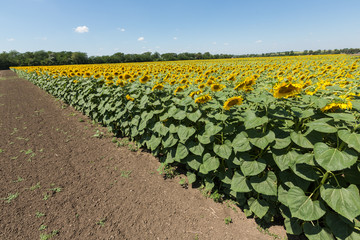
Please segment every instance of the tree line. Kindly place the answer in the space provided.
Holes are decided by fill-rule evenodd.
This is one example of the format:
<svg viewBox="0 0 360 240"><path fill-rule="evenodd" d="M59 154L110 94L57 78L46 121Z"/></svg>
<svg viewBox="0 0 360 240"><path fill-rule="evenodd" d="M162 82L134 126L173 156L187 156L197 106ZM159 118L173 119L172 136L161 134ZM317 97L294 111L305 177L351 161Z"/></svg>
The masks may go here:
<svg viewBox="0 0 360 240"><path fill-rule="evenodd" d="M149 52L138 54L126 54L119 52L109 56L108 55L102 56L89 56L83 52L76 52L66 51L56 52L40 50L40 51L21 53L15 50L0 53L0 69L8 69L9 67L22 66L53 65L87 64L116 63L139 62L165 61L188 60L213 59L239 58L240 57L260 57L283 56L306 55L335 54L355 54L360 53L360 48L343 48L345 49L323 50L318 50L291 51L256 54L245 54L241 55L227 54L212 54L208 52L202 53L165 53L161 54L157 52L153 53Z"/></svg>

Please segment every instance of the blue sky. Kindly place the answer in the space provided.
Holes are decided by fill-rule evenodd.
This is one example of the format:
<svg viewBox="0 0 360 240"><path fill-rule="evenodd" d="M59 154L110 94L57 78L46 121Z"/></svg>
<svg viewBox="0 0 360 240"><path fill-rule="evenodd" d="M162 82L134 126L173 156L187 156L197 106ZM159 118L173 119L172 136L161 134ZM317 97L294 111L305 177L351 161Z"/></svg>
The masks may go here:
<svg viewBox="0 0 360 240"><path fill-rule="evenodd" d="M0 52L14 50L21 52L42 50L51 51L77 51L86 52L89 56L110 55L119 52L128 53L157 52L161 53L172 52L202 52L236 54L261 53L293 50L298 51L324 49L360 48L360 19L359 14L360 0L255 0L251 1L235 0L182 0L178 1L164 0L56 0L0 0L1 11L0 18Z"/></svg>

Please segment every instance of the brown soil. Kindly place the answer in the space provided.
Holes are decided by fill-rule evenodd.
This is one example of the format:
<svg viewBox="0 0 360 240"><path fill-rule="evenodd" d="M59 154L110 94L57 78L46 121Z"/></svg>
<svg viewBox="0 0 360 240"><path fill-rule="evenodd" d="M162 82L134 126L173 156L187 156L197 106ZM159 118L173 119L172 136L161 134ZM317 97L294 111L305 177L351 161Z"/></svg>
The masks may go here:
<svg viewBox="0 0 360 240"><path fill-rule="evenodd" d="M253 219L247 219L240 209L229 207L227 203L221 204L203 196L200 190L191 188L185 189L178 183L181 176L165 180L156 170L160 165L158 159L143 151L132 152L128 147L116 147L106 129L92 123L87 117L67 106L26 80L18 78L12 71L0 71L0 205L1 209L0 226L0 239L37 239L56 230L52 239L230 239L270 239L287 237L282 226L270 227L270 232L258 230L258 226ZM105 134L102 138L94 137L97 129ZM232 223L226 225L224 219L228 217L232 218ZM7 198L18 193L15 199Z"/></svg>

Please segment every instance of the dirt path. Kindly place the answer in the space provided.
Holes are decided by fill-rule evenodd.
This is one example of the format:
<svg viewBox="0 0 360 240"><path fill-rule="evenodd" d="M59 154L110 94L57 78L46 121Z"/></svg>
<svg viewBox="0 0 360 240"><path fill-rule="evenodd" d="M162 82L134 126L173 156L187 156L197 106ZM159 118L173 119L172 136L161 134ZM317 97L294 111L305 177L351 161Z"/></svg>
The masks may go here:
<svg viewBox="0 0 360 240"><path fill-rule="evenodd" d="M87 118L70 107L65 108L62 103L29 82L18 78L11 71L0 71L0 205L1 209L0 226L0 239L40 239L49 239L52 234L54 239L223 239L275 239L268 234L261 233L253 219L247 219L242 212L236 212L226 204L219 204L210 199L204 197L198 189L185 189L180 186L178 178L165 180L156 170L159 165L158 160L149 154L140 151L134 152L127 147L116 147L111 136L93 137L97 130L105 135L109 135L105 129L95 125ZM270 230L278 236L284 237L285 233L281 226ZM228 217L232 218L232 223L226 225L224 219Z"/></svg>

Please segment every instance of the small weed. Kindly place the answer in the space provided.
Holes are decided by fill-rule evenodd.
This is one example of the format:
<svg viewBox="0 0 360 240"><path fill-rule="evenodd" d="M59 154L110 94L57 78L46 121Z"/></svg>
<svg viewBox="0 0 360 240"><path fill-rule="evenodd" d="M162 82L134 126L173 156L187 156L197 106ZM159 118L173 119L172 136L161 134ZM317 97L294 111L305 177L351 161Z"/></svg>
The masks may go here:
<svg viewBox="0 0 360 240"><path fill-rule="evenodd" d="M39 227L39 231L45 230L47 227L47 225L43 225L43 224Z"/></svg>
<svg viewBox="0 0 360 240"><path fill-rule="evenodd" d="M274 240L277 239L282 239L279 235L269 232L269 230L267 229L262 228L259 226L257 226L257 230L261 233L268 235L272 237L273 237Z"/></svg>
<svg viewBox="0 0 360 240"><path fill-rule="evenodd" d="M48 200L50 197L50 195L46 193L44 193L43 200Z"/></svg>
<svg viewBox="0 0 360 240"><path fill-rule="evenodd" d="M9 193L7 198L3 198L3 201L4 199L6 203L10 203L12 200L16 199L19 195L19 193L14 193L16 194Z"/></svg>
<svg viewBox="0 0 360 240"><path fill-rule="evenodd" d="M104 135L104 133L98 130L97 130L95 134L92 136L98 138L102 138Z"/></svg>
<svg viewBox="0 0 360 240"><path fill-rule="evenodd" d="M13 135L18 132L18 129L16 128L14 128L12 133L9 134L12 135Z"/></svg>
<svg viewBox="0 0 360 240"><path fill-rule="evenodd" d="M224 220L226 225L230 225L228 224L232 223L232 221L231 217L226 217Z"/></svg>
<svg viewBox="0 0 360 240"><path fill-rule="evenodd" d="M49 234L40 234L40 240L48 240L56 235L60 234L59 233L59 230L54 230Z"/></svg>
<svg viewBox="0 0 360 240"><path fill-rule="evenodd" d="M179 182L179 183L183 188L187 189L188 187L188 182L187 184L186 179L181 179Z"/></svg>
<svg viewBox="0 0 360 240"><path fill-rule="evenodd" d="M0 148L0 153L2 153L6 150L1 149Z"/></svg>
<svg viewBox="0 0 360 240"><path fill-rule="evenodd" d="M171 179L175 177L175 176L179 174L176 172L176 168L175 166L165 165L166 166L162 165L158 168L158 170L160 174L164 174L164 178L167 179Z"/></svg>
<svg viewBox="0 0 360 240"><path fill-rule="evenodd" d="M45 149L40 149L39 151L41 154L44 150Z"/></svg>
<svg viewBox="0 0 360 240"><path fill-rule="evenodd" d="M76 116L78 114L74 113L70 113L69 116Z"/></svg>
<svg viewBox="0 0 360 240"><path fill-rule="evenodd" d="M38 218L45 216L45 213L42 213L38 211L35 213L35 216Z"/></svg>
<svg viewBox="0 0 360 240"><path fill-rule="evenodd" d="M9 158L12 160L15 160L19 157L17 156Z"/></svg>
<svg viewBox="0 0 360 240"><path fill-rule="evenodd" d="M33 153L32 149L27 149L29 150L25 151L26 156L27 155L31 153Z"/></svg>
<svg viewBox="0 0 360 240"><path fill-rule="evenodd" d="M199 240L199 237L197 233L194 238L194 240Z"/></svg>
<svg viewBox="0 0 360 240"><path fill-rule="evenodd" d="M85 122L82 118L78 118L78 121L81 122Z"/></svg>
<svg viewBox="0 0 360 240"><path fill-rule="evenodd" d="M61 192L62 188L60 187L55 187L57 188L48 189L54 193L56 193Z"/></svg>
<svg viewBox="0 0 360 240"><path fill-rule="evenodd" d="M18 176L17 180L12 181L15 183L20 182L22 182L24 179Z"/></svg>
<svg viewBox="0 0 360 240"><path fill-rule="evenodd" d="M33 190L37 189L41 188L40 183L39 181L37 184L30 187L29 189L32 191L35 191Z"/></svg>
<svg viewBox="0 0 360 240"><path fill-rule="evenodd" d="M112 140L113 143L117 143L117 138L115 137L113 137Z"/></svg>
<svg viewBox="0 0 360 240"><path fill-rule="evenodd" d="M29 141L29 138L17 137L16 138L16 139L21 140Z"/></svg>
<svg viewBox="0 0 360 240"><path fill-rule="evenodd" d="M104 226L107 219L106 218L102 218L104 219L100 219L97 223L96 221L96 224L101 226L102 228Z"/></svg>
<svg viewBox="0 0 360 240"><path fill-rule="evenodd" d="M77 212L75 215L76 218L79 218L79 214Z"/></svg>
<svg viewBox="0 0 360 240"><path fill-rule="evenodd" d="M130 144L129 143L128 148L129 150L133 152L134 152L138 151L138 147L136 145Z"/></svg>
<svg viewBox="0 0 360 240"><path fill-rule="evenodd" d="M129 178L132 171L121 171L121 177L128 178Z"/></svg>

